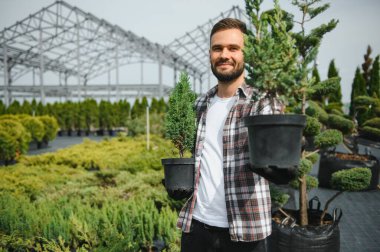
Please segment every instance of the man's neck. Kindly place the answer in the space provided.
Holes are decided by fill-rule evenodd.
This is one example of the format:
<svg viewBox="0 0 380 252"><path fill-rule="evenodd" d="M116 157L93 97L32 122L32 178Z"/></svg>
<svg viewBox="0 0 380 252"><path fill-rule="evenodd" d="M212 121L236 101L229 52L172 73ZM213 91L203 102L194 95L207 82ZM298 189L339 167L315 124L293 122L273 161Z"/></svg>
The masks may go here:
<svg viewBox="0 0 380 252"><path fill-rule="evenodd" d="M217 96L221 98L228 98L233 96L236 94L236 90L243 84L244 80L244 76L242 74L242 76L230 82L220 82L219 80L218 85Z"/></svg>

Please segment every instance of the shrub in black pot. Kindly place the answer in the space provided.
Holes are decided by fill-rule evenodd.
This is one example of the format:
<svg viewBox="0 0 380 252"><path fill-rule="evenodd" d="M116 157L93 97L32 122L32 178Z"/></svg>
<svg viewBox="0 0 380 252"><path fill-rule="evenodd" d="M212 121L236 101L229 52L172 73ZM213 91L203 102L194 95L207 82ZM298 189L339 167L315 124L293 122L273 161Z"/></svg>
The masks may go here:
<svg viewBox="0 0 380 252"><path fill-rule="evenodd" d="M196 98L195 94L191 89L188 75L185 73L181 73L180 79L174 88L169 98L169 108L165 120L165 127L166 137L172 141L172 142L178 150L180 158L172 158L162 159L162 163L164 167L165 181L165 187L170 197L178 200L188 197L193 193L194 179L194 158L184 158L185 152L191 150L194 144L196 127L195 122L194 102Z"/></svg>
<svg viewBox="0 0 380 252"><path fill-rule="evenodd" d="M37 143L40 145L46 147L48 146L49 141L51 141L55 139L57 135L58 129L59 126L57 121L54 117L46 115L42 116L40 116L38 117L43 124L44 125L45 133L42 139L43 140Z"/></svg>
<svg viewBox="0 0 380 252"><path fill-rule="evenodd" d="M37 143L42 141L46 133L45 127L43 123L39 118L40 117L35 117L27 115L23 116L24 115L20 115L20 121L25 128L30 134L33 142L34 141Z"/></svg>
<svg viewBox="0 0 380 252"><path fill-rule="evenodd" d="M380 167L379 162L374 156L359 153L357 129L355 126L354 122L340 115L330 115L327 123L327 127L336 129L342 132L344 136L344 140L343 143L347 153L337 152L335 148L336 147L324 149L321 155L318 173L319 187L332 188L331 182L332 174L337 171L350 169L354 167L364 167L369 168L372 174L372 179L367 189L377 189L379 177L379 171Z"/></svg>
<svg viewBox="0 0 380 252"><path fill-rule="evenodd" d="M306 0L294 1L293 4L302 12L300 21L294 21L294 16L280 9L276 0L275 9L267 12L260 12L260 1L246 0L246 8L255 29L246 39L245 50L245 58L249 75L247 82L263 94L252 97L259 104L264 104L262 109L266 109L264 105L269 106L268 113L279 113L275 106L282 102L287 107L286 111L306 115L306 108L311 97L324 97L328 94L339 91L339 77L332 77L320 82L310 74L313 68L312 64L316 59L318 49L324 35L334 29L338 22L334 20L313 29L306 29L306 23L328 9L329 5L317 6L317 0ZM322 129L320 118L327 124L329 118L324 114L319 114L317 109L306 122L312 126L306 126L305 133L315 138L315 150L311 152L299 149L295 153L301 157L294 180L291 184L299 190L299 208L294 212L289 213L285 210L280 216L279 223L290 215L296 222L284 223L286 227L283 241L287 241L285 246L281 247L278 236L272 244L278 247L272 251L339 251L339 239L335 239L336 244L329 248L315 248L315 240L319 239L319 235L308 232L313 224L310 220L311 214L308 210L308 189L319 184L316 179L308 175L312 168L312 164L318 159L318 153L319 149L338 144L343 139L341 131L332 129L319 131ZM286 247L290 242L295 225L299 227L297 231L299 236L310 236L309 240L297 242L290 247ZM323 211L312 211L318 213L317 229L323 228L329 201ZM302 28L292 32L293 24L299 24ZM275 183L278 179L273 180L263 172L262 176ZM271 169L270 174L276 173L275 169ZM292 172L288 167L289 174ZM302 141L298 139L293 141Z"/></svg>
<svg viewBox="0 0 380 252"><path fill-rule="evenodd" d="M32 139L30 134L27 130L21 123L17 116L11 115L2 115L0 118L0 165L6 165L14 163L21 154L26 154L29 148L29 145Z"/></svg>
<svg viewBox="0 0 380 252"><path fill-rule="evenodd" d="M283 114L285 105L289 99L300 86L296 80L298 54L294 40L288 32L288 24L285 20L291 17L281 10L277 2L274 10L260 13L260 2L246 0L247 13L251 16L256 33L251 33L246 36L244 54L248 76L245 81L259 92L251 97L258 104L257 114L245 118L245 124L248 128L250 158L253 171L275 183L287 183L295 177L296 172L301 154L301 145L302 133L306 119L304 115L288 114Z"/></svg>
<svg viewBox="0 0 380 252"><path fill-rule="evenodd" d="M374 156L334 152L335 151L327 151L322 153L320 161L319 169L318 174L319 186L326 188L332 188L331 180L333 173L344 170L348 170L355 167L363 167L368 168L371 172L372 177L368 187L364 189L372 190L376 190L379 182L379 178L380 166L379 162Z"/></svg>

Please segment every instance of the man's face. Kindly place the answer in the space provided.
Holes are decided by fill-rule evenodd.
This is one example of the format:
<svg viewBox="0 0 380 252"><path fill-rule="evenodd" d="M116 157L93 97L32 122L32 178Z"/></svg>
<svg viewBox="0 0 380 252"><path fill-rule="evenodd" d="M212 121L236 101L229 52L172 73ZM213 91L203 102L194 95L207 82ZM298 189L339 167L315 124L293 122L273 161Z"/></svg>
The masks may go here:
<svg viewBox="0 0 380 252"><path fill-rule="evenodd" d="M239 77L244 73L244 55L243 57L244 38L243 33L237 29L229 29L216 32L211 38L210 47L210 56L211 68L213 73L217 79L221 82L230 82L237 79Z"/></svg>

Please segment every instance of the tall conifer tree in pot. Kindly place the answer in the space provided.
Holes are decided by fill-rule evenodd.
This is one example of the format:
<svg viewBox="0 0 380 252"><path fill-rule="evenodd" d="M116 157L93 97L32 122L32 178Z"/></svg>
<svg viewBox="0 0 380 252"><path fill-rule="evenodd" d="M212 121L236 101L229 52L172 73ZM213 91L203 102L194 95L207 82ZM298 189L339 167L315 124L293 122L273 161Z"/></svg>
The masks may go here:
<svg viewBox="0 0 380 252"><path fill-rule="evenodd" d="M330 7L328 3L321 6L314 6L320 0L294 0L293 4L301 10L302 14L301 21L294 21L291 15L281 10L276 0L274 11L260 13L260 5L263 0L246 0L247 12L251 18L255 31L247 37L245 45L245 57L248 73L247 83L256 88L264 94L263 99L282 99L288 106L287 111L297 112L306 115L307 102L316 94L324 96L338 89L339 77L333 77L321 82L313 77L311 64L315 62L319 46L324 35L335 28L338 21L334 20L313 29L307 35L304 23L314 18ZM291 226L274 222L272 238L274 246L274 251L320 251L339 251L339 231L337 227L338 220L329 219L335 224L328 226L324 222L328 206L335 196L327 202L324 211L313 211L317 213L317 225L321 224L325 227L312 228L309 222L309 216L310 210L307 205L307 191L311 177L307 176L312 167L312 161L316 160L317 151L311 153L304 151L298 150L299 157L296 178L293 184L298 188L300 197L299 203L299 210L289 213L282 211L279 216L287 216L288 221L293 219ZM342 139L342 134L337 130L327 130L320 132L320 125L317 112L315 117L308 117L305 132L311 135L317 135L315 141L317 148L324 148L338 144ZM292 32L292 27L285 21L290 18L295 23L301 24L300 32ZM355 176L342 175L354 180L360 176L354 171ZM362 190L368 181L368 172L366 172L366 179L361 185ZM336 188L342 190L352 190L343 187L337 183ZM252 97L260 102L260 97ZM335 231L333 232L325 232L326 229ZM289 141L302 141L294 139ZM276 145L279 141L274 141ZM317 183L315 178L313 182Z"/></svg>
<svg viewBox="0 0 380 252"><path fill-rule="evenodd" d="M175 147L177 148L180 158L174 158L162 159L162 163L164 167L165 179L165 186L169 195L170 196L175 199L181 199L190 196L193 191L194 177L194 158L184 158L185 152L192 150L194 144L196 131L195 118L194 103L197 95L191 90L191 86L189 82L189 76L185 73L181 73L179 82L177 83L169 97L169 107L165 119L165 127L166 137L171 140Z"/></svg>
<svg viewBox="0 0 380 252"><path fill-rule="evenodd" d="M247 84L252 86L259 91L260 95L251 97L260 104L258 110L266 110L267 114L250 116L245 119L245 123L248 128L250 155L253 171L266 178L277 183L287 183L295 177L301 153L301 145L302 131L305 125L305 116L297 114L279 114L275 107L279 104L283 104L287 102L297 88L298 83L296 82L298 53L293 39L288 31L290 24L287 20L291 20L291 16L280 9L277 0L273 10L261 12L260 7L262 0L246 0L246 7L247 13L251 18L254 30L246 36L244 54L248 76L246 80Z"/></svg>

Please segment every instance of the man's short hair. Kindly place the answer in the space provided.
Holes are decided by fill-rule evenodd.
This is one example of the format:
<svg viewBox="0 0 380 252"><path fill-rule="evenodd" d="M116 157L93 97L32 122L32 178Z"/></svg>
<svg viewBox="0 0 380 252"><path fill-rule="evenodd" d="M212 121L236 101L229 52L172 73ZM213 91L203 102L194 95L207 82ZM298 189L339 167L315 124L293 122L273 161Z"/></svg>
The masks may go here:
<svg viewBox="0 0 380 252"><path fill-rule="evenodd" d="M246 24L240 20L239 19L231 18L224 18L216 23L211 30L210 39L211 41L211 37L217 32L230 29L236 29L240 30L243 34L246 34L247 32Z"/></svg>

